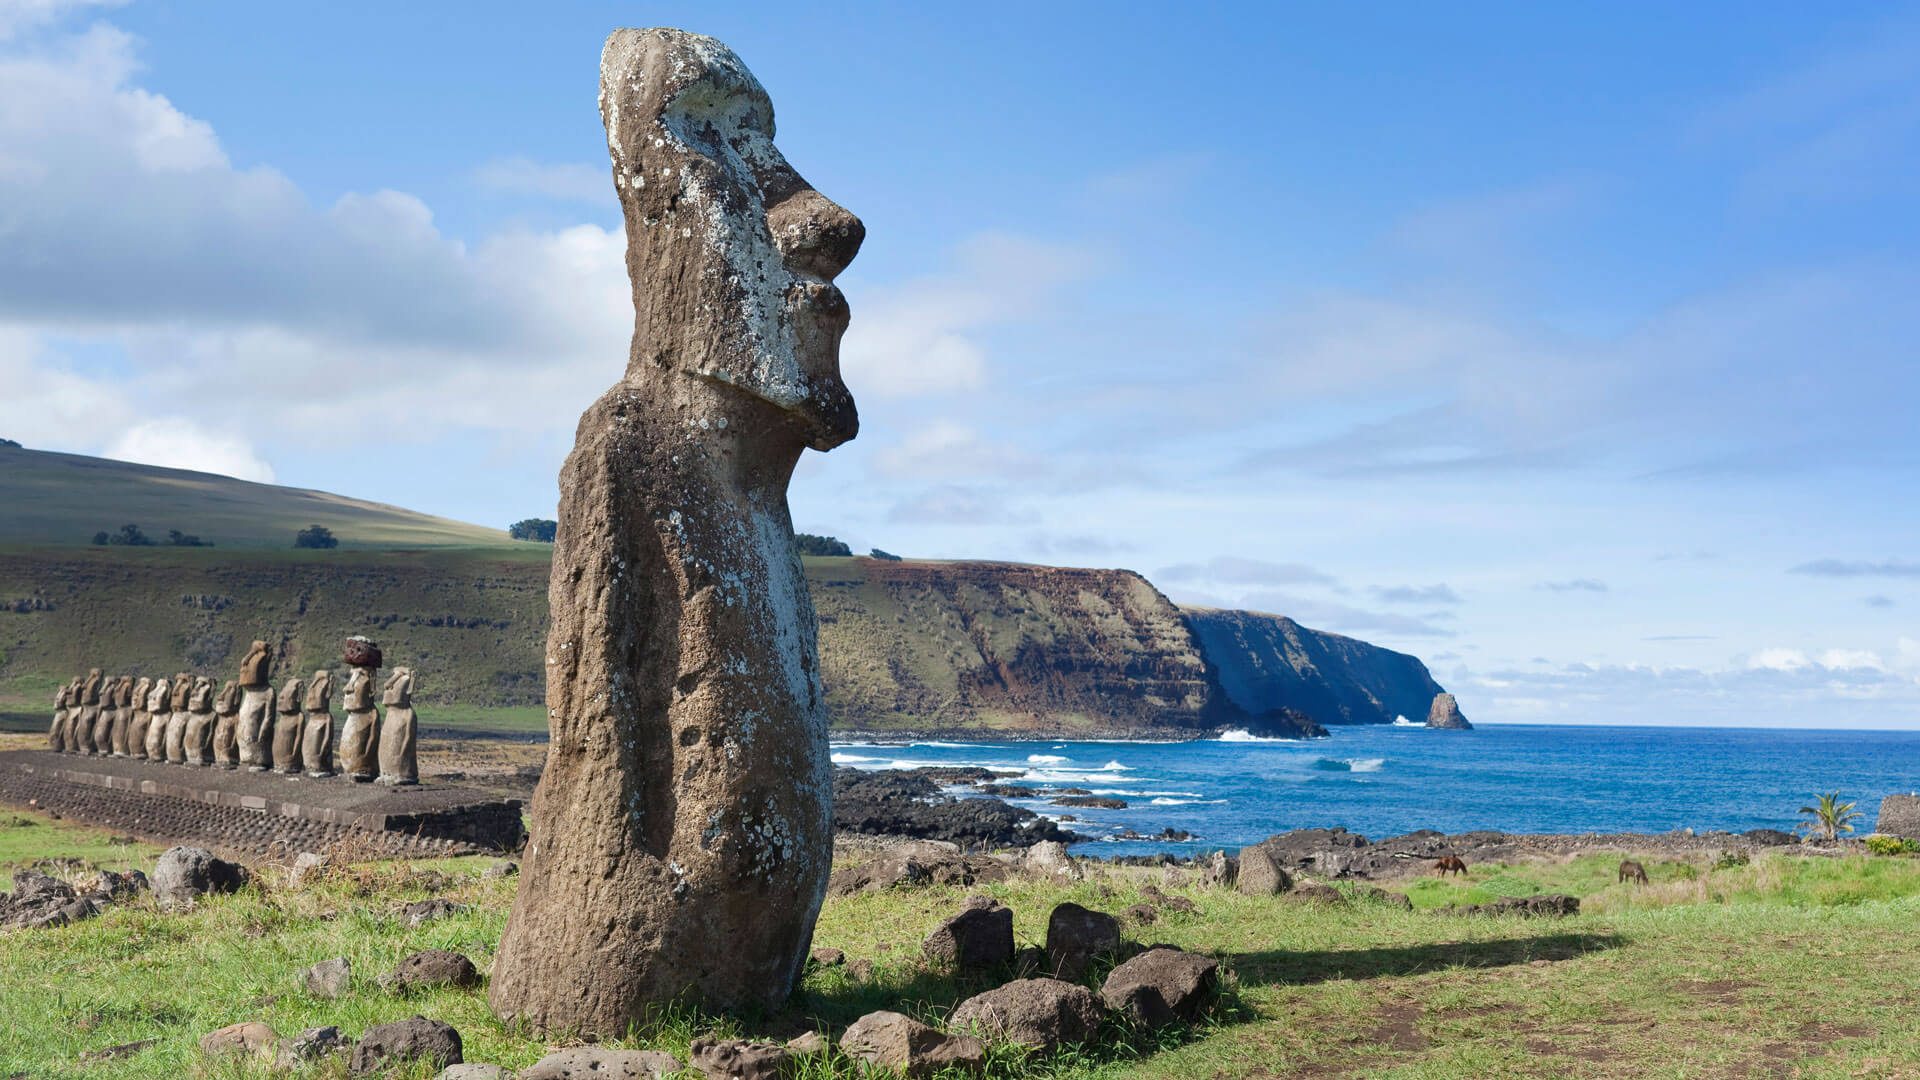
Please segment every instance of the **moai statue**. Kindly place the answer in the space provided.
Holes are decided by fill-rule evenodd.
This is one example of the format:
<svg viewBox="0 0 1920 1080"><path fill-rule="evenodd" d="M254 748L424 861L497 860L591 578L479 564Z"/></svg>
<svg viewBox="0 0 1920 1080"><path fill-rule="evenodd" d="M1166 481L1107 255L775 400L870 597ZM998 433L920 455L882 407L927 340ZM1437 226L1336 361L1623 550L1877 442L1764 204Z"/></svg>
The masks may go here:
<svg viewBox="0 0 1920 1080"><path fill-rule="evenodd" d="M240 763L252 771L265 771L271 766L274 695L268 680L273 652L266 642L255 640L242 661L238 681L242 691L242 700L237 722L236 737Z"/></svg>
<svg viewBox="0 0 1920 1080"><path fill-rule="evenodd" d="M61 684L56 691L53 716L48 735L49 749L55 752L62 752L65 748L67 715L69 710L70 684Z"/></svg>
<svg viewBox="0 0 1920 1080"><path fill-rule="evenodd" d="M186 760L184 738L189 719L188 704L192 693L194 676L186 672L179 672L172 681L169 718L164 739L165 758L169 763L182 764Z"/></svg>
<svg viewBox="0 0 1920 1080"><path fill-rule="evenodd" d="M90 668L82 684L79 714L72 721L70 744L77 752L83 754L92 754L96 752L93 733L101 712L101 692L104 680L99 668Z"/></svg>
<svg viewBox="0 0 1920 1080"><path fill-rule="evenodd" d="M154 679L146 700L149 721L144 737L144 757L150 761L162 762L166 760L165 740L171 714L170 705L172 684L166 677Z"/></svg>
<svg viewBox="0 0 1920 1080"><path fill-rule="evenodd" d="M302 753L308 776L315 778L329 778L335 775L331 698L333 690L333 677L330 670L317 670L307 684L304 706L304 729Z"/></svg>
<svg viewBox="0 0 1920 1080"><path fill-rule="evenodd" d="M855 436L858 417L837 365L849 308L830 280L852 260L865 233L858 219L811 188L775 149L773 110L764 88L723 43L674 29L616 30L602 53L600 104L625 221L636 325L625 375L584 413L563 472L546 661L550 748L530 812L531 834L515 904L496 955L489 999L499 1017L542 1031L610 1037L672 1000L707 1009L777 1009L789 997L806 958L829 874L831 774L813 609L793 539L785 486L804 449L828 450Z"/></svg>
<svg viewBox="0 0 1920 1080"><path fill-rule="evenodd" d="M112 735L119 713L122 676L116 676L106 680L102 689L99 710L93 731L94 752L99 755L109 755L112 751Z"/></svg>
<svg viewBox="0 0 1920 1080"><path fill-rule="evenodd" d="M125 743L125 754L137 759L145 757L145 738L152 719L147 704L153 681L149 676L141 676L132 689L131 721L127 729Z"/></svg>
<svg viewBox="0 0 1920 1080"><path fill-rule="evenodd" d="M396 666L387 680L382 698L385 709L379 726L379 783L399 786L418 784L416 747L417 721L411 701L414 678L412 668Z"/></svg>
<svg viewBox="0 0 1920 1080"><path fill-rule="evenodd" d="M339 739L341 766L355 782L369 782L375 778L378 766L377 760L379 719L373 702L374 667L351 666L342 696L346 715Z"/></svg>
<svg viewBox="0 0 1920 1080"><path fill-rule="evenodd" d="M213 705L215 682L211 677L201 676L194 680L188 706L189 718L183 737L183 749L187 764L198 766L212 765L214 761L215 716Z"/></svg>
<svg viewBox="0 0 1920 1080"><path fill-rule="evenodd" d="M64 706L57 710L55 727L49 742L57 741L56 749L62 752L75 752L77 748L77 738L74 731L81 708L83 692L84 677L76 676L65 685Z"/></svg>
<svg viewBox="0 0 1920 1080"><path fill-rule="evenodd" d="M237 769L239 764L237 737L238 714L242 699L242 692L237 682L228 679L215 699L214 710L216 718L214 726L213 747L214 764L221 769Z"/></svg>
<svg viewBox="0 0 1920 1080"><path fill-rule="evenodd" d="M133 677L123 675L117 681L115 687L115 709L109 735L112 756L127 757L129 752L128 742L134 718L134 691L137 683Z"/></svg>
<svg viewBox="0 0 1920 1080"><path fill-rule="evenodd" d="M302 748L303 725L302 709L304 689L303 681L296 676L288 680L283 686L277 699L272 741L272 755L274 771L288 775L298 775L302 770Z"/></svg>

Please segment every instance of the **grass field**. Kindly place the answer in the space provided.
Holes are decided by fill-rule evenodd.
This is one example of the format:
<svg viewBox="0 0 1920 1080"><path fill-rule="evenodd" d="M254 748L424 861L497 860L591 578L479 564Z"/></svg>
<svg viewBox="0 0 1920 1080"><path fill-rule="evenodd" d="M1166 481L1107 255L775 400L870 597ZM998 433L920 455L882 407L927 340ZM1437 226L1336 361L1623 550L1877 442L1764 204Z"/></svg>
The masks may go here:
<svg viewBox="0 0 1920 1080"><path fill-rule="evenodd" d="M1641 890L1612 884L1611 860L1589 857L1557 864L1477 867L1466 881L1422 882L1412 892L1421 907L1531 890L1582 892L1584 914L1564 920L1461 918L1361 901L1329 908L1216 891L1181 890L1198 908L1130 931L1141 942L1167 942L1217 955L1231 972L1229 993L1208 1024L1155 1039L1113 1028L1105 1045L1041 1061L1001 1047L990 1072L999 1078L1398 1077L1920 1077L1920 956L1913 930L1920 917L1920 860L1775 856L1728 868L1648 860L1654 884ZM420 1014L452 1022L463 1034L468 1060L524 1067L550 1048L502 1029L487 1013L483 989L395 996L372 981L408 953L428 946L461 950L487 970L511 899L514 881L481 879L482 858L422 864L358 864L300 889L269 871L262 885L174 916L137 901L75 927L0 934L0 1076L266 1075L265 1067L200 1061L196 1037L233 1021L262 1019L284 1035L330 1023L355 1036L368 1025ZM670 1015L625 1043L683 1053L695 1034L813 1024L834 1032L868 1010L891 1007L939 1023L972 987L926 972L917 961L919 939L962 900L961 890L927 888L828 901L816 941L875 962L872 981L856 982L843 967L811 970L790 1015L742 1022ZM0 817L0 870L57 857L150 868L155 849L118 843L88 828L15 812ZM1064 899L1115 912L1135 903L1160 872L1113 869L1072 887L1028 881L984 888L1015 909L1020 942L1040 943L1049 909ZM353 959L356 985L341 1001L312 1000L295 981L301 967L338 954ZM434 894L470 905L465 913L410 930L394 913L400 904ZM78 1064L90 1050L151 1038L158 1043L126 1059ZM805 1077L853 1076L846 1060L815 1064ZM314 1066L300 1076L334 1076L338 1066Z"/></svg>

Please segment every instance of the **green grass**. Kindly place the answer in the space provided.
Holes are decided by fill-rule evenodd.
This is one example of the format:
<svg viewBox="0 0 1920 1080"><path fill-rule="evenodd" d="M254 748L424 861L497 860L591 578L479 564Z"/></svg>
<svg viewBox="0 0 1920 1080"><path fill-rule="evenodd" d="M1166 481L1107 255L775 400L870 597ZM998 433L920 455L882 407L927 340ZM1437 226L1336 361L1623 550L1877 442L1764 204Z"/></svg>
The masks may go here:
<svg viewBox="0 0 1920 1080"><path fill-rule="evenodd" d="M1179 890L1199 907L1129 931L1134 938L1211 952L1231 971L1228 997L1206 1025L1156 1038L1111 1027L1100 1046L1041 1061L998 1048L990 1076L1068 1080L1305 1075L1407 1078L1566 1077L1920 1077L1920 957L1912 931L1920 912L1920 861L1768 856L1729 870L1646 860L1653 885L1635 890L1601 874L1618 860L1594 856L1557 864L1480 867L1455 893L1590 890L1584 914L1567 920L1457 918L1360 901L1332 908L1216 891ZM264 1020L283 1035L330 1023L355 1036L368 1025L422 1013L459 1028L470 1059L521 1068L551 1048L504 1029L489 1016L482 991L439 991L401 998L372 981L409 952L428 947L458 949L488 969L515 883L478 877L484 859L362 865L296 890L269 871L263 885L173 916L136 901L76 927L0 934L0 1075L117 1077L266 1075L264 1068L201 1062L197 1036L236 1020ZM812 969L794 1008L832 1031L872 1008L894 1008L939 1023L964 996L982 987L926 972L917 961L920 938L958 905L966 890L929 888L828 901L816 940L875 963L872 981L857 982L845 968ZM1135 903L1158 872L1111 869L1077 886L1021 881L981 888L1014 908L1019 942L1039 945L1049 909L1064 899L1115 912ZM116 864L151 859L153 849L121 847L82 827L43 822L0 827L0 870L44 857L78 857ZM670 1013L620 1043L685 1053L689 1040L708 1031L753 1033L758 1023ZM356 984L342 1001L311 1000L295 983L298 969L337 954L353 959ZM394 914L403 902L441 894L470 905L464 914L409 930ZM160 1042L127 1060L77 1066L82 1052L148 1037ZM814 1064L804 1077L852 1076L845 1060ZM1441 898L1423 881L1412 890L1424 903ZM301 1076L337 1075L315 1066Z"/></svg>

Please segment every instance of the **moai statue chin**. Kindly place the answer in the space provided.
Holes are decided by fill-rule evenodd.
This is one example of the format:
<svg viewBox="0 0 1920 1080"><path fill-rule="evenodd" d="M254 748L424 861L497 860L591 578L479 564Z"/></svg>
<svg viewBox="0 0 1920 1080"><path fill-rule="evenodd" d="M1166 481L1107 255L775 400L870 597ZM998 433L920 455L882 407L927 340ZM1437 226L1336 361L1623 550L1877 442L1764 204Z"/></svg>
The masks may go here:
<svg viewBox="0 0 1920 1080"><path fill-rule="evenodd" d="M82 683L79 714L73 719L70 734L71 747L81 754L94 754L96 750L93 733L101 712L101 692L104 680L99 668L90 668Z"/></svg>
<svg viewBox="0 0 1920 1080"><path fill-rule="evenodd" d="M214 764L214 745L216 733L216 720L213 703L215 683L213 678L202 676L194 680L188 704L189 720L183 735L183 751L187 765L205 766Z"/></svg>
<svg viewBox="0 0 1920 1080"><path fill-rule="evenodd" d="M164 753L166 762L184 764L186 760L185 736L190 717L188 705L193 689L194 676L186 672L180 672L172 679L169 717L164 740Z"/></svg>
<svg viewBox="0 0 1920 1080"><path fill-rule="evenodd" d="M383 690L382 701L386 708L380 724L378 756L379 783L400 786L418 784L418 773L416 752L417 720L411 701L414 678L412 668L395 667L390 675Z"/></svg>
<svg viewBox="0 0 1920 1080"><path fill-rule="evenodd" d="M314 778L328 778L338 774L334 765L333 720L331 712L331 698L333 690L333 676L331 671L322 669L315 672L307 684L304 706L304 727L302 753L307 776Z"/></svg>
<svg viewBox="0 0 1920 1080"><path fill-rule="evenodd" d="M151 677L141 676L134 685L132 690L131 721L126 732L125 753L137 759L146 757L145 742L151 719L148 703L153 681Z"/></svg>
<svg viewBox="0 0 1920 1080"><path fill-rule="evenodd" d="M166 760L165 739L170 717L171 681L164 677L154 679L145 703L150 718L144 736L144 756L148 761L162 762Z"/></svg>
<svg viewBox="0 0 1920 1080"><path fill-rule="evenodd" d="M766 92L733 52L714 39L670 29L616 30L602 52L600 106L624 219L636 323L625 375L585 412L563 471L546 662L551 745L532 807L525 870L492 972L490 1002L500 1018L542 1031L617 1037L653 1009L677 1000L705 1009L776 1009L799 977L825 890L831 854L830 771L813 610L793 540L785 488L804 449L829 450L856 435L856 409L837 368L849 308L831 281L855 256L865 233L858 219L811 188L775 149L773 109Z"/></svg>
<svg viewBox="0 0 1920 1080"><path fill-rule="evenodd" d="M369 782L377 778L379 719L374 702L374 667L351 666L342 694L342 703L346 714L339 738L340 767L356 782Z"/></svg>
<svg viewBox="0 0 1920 1080"><path fill-rule="evenodd" d="M239 761L237 737L238 715L242 701L242 689L235 680L227 680L215 698L213 707L215 716L212 745L214 764L221 769L232 770L239 768Z"/></svg>
<svg viewBox="0 0 1920 1080"><path fill-rule="evenodd" d="M287 775L298 775L302 770L303 749L302 745L303 725L302 708L305 683L296 676L284 683L277 699L272 738L271 753L274 771Z"/></svg>
<svg viewBox="0 0 1920 1080"><path fill-rule="evenodd" d="M266 642L255 640L241 663L238 681L243 693L236 728L239 762L251 771L265 771L272 765L272 741L274 695L268 680L273 652Z"/></svg>
<svg viewBox="0 0 1920 1080"><path fill-rule="evenodd" d="M48 733L48 746L51 751L60 752L65 751L67 721L71 691L71 684L62 684L56 691L52 721Z"/></svg>

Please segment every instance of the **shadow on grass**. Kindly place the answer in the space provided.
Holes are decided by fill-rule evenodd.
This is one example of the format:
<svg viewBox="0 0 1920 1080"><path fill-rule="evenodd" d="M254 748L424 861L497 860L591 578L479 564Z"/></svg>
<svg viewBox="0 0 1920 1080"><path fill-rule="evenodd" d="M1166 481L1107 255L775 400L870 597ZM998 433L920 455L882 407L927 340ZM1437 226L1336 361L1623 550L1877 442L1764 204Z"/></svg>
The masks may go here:
<svg viewBox="0 0 1920 1080"><path fill-rule="evenodd" d="M1415 975L1447 968L1494 968L1543 961L1560 961L1625 945L1627 939L1617 934L1561 933L1473 942L1458 942L1326 951L1269 950L1227 955L1222 958L1244 985L1301 985L1337 979L1353 980Z"/></svg>

